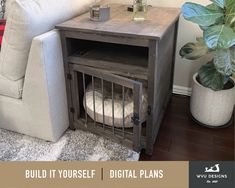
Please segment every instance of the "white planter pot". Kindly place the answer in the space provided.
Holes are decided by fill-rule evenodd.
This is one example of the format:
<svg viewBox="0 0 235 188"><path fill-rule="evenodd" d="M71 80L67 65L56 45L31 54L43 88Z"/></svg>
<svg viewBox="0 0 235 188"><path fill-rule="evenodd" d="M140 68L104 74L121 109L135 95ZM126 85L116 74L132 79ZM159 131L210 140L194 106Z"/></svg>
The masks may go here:
<svg viewBox="0 0 235 188"><path fill-rule="evenodd" d="M196 79L198 75L199 74L195 74L193 78L193 88L192 92L190 108L192 116L198 121L203 124L208 126L217 127L222 126L226 124L230 121L233 114L233 111L235 103L235 85L233 88L225 90L219 91L214 91L201 85ZM234 81L233 77L230 79Z"/></svg>

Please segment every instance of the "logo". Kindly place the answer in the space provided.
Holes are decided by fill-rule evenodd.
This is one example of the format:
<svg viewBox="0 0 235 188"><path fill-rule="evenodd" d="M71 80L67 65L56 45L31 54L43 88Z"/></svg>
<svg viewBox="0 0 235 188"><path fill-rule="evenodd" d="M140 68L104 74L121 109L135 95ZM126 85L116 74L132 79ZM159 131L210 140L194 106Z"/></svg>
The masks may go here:
<svg viewBox="0 0 235 188"><path fill-rule="evenodd" d="M224 174L220 173L220 164L215 164L215 165L208 167L209 166L204 167L204 173L202 173L196 174L196 178L199 179L203 180L206 182L204 183L211 184L215 184L220 183L218 182L222 179L227 179L227 174Z"/></svg>
<svg viewBox="0 0 235 188"><path fill-rule="evenodd" d="M234 164L235 163L227 161L229 162L222 161L216 162L214 162L194 161L190 162L190 188L223 188L221 187L228 188L233 187L234 179L233 181L234 173Z"/></svg>
<svg viewBox="0 0 235 188"><path fill-rule="evenodd" d="M219 174L220 171L219 164L215 164L215 165L209 168L207 167L205 167L205 171L206 173L213 172L218 172Z"/></svg>

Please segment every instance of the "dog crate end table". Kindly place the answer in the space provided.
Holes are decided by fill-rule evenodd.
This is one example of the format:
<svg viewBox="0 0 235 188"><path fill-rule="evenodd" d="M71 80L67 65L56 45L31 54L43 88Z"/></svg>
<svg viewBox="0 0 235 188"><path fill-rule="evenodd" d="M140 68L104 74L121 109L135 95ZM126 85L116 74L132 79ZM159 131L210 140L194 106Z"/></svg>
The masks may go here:
<svg viewBox="0 0 235 188"><path fill-rule="evenodd" d="M70 123L71 128L77 128L105 136L127 145L138 151L145 149L146 154L152 154L153 146L155 141L168 103L172 94L174 68L178 23L180 10L175 8L167 8L149 7L148 12L148 20L141 22L134 22L132 19L132 13L127 11L127 5L111 4L111 19L105 22L94 22L89 19L89 12L55 26L60 30L62 43L64 63L66 78Z"/></svg>

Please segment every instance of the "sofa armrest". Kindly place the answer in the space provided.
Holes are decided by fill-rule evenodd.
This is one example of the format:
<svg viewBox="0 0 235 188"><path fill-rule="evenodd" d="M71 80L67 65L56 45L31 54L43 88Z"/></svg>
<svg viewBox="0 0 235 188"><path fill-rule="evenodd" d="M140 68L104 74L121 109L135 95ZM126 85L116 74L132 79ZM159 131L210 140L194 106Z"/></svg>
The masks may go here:
<svg viewBox="0 0 235 188"><path fill-rule="evenodd" d="M57 140L61 135L69 126L67 101L65 80L63 62L61 44L59 32L56 30L52 30L52 31L36 37L33 39L29 55L24 84L22 100L27 105L29 110L31 110L32 117L39 117L34 121L41 121L45 124L43 121L48 122L48 127L52 130L48 131L54 133L51 136L53 141Z"/></svg>

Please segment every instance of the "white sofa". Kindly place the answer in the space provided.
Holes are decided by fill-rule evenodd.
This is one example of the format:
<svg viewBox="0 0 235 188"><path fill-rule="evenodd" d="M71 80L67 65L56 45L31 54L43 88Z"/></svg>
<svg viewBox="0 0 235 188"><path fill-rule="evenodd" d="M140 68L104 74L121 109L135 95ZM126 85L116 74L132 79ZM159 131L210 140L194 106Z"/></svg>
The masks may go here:
<svg viewBox="0 0 235 188"><path fill-rule="evenodd" d="M2 48L0 54L0 128L9 130L51 141L56 141L69 126L68 119L67 103L64 74L60 37L58 31L53 29L55 25L78 15L88 10L88 8L95 0L7 0L7 21L6 30L4 34Z"/></svg>

